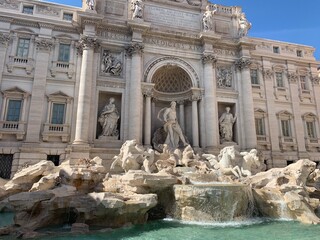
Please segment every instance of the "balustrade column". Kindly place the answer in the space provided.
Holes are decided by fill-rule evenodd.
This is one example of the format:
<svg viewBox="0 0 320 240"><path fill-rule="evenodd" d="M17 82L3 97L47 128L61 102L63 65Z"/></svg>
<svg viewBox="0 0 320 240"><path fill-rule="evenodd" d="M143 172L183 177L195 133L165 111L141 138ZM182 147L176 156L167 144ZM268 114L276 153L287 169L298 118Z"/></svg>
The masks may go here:
<svg viewBox="0 0 320 240"><path fill-rule="evenodd" d="M217 147L219 143L219 139L218 122L217 124L218 118L218 113L216 95L216 77L214 65L217 59L212 55L206 53L202 58L204 66L203 77L204 81L204 88L205 90L204 97L205 121L206 147L211 148Z"/></svg>
<svg viewBox="0 0 320 240"><path fill-rule="evenodd" d="M243 146L248 149L256 148L257 144L255 125L254 109L252 91L250 72L249 68L251 61L245 58L240 58L242 59L237 60L235 64L236 68L241 72L241 90L242 94L241 95L243 105L239 108L242 113L243 121L242 121L244 129L245 136L244 140L245 142Z"/></svg>
<svg viewBox="0 0 320 240"><path fill-rule="evenodd" d="M192 102L192 131L193 143L193 147L199 147L199 132L198 115L198 106L197 106L199 98L198 96L192 96L192 98L190 99Z"/></svg>
<svg viewBox="0 0 320 240"><path fill-rule="evenodd" d="M141 143L141 133L142 117L141 119L142 111L142 92L141 88L142 70L142 59L143 45L139 43L133 43L127 50L127 54L132 57L131 66L131 77L129 87L129 120L128 139L135 139Z"/></svg>
<svg viewBox="0 0 320 240"><path fill-rule="evenodd" d="M184 101L180 101L178 102L179 106L179 123L181 128L184 133L185 131L185 119L184 115L185 117L184 108Z"/></svg>
<svg viewBox="0 0 320 240"><path fill-rule="evenodd" d="M39 142L40 132L42 124L43 113L44 109L45 97L46 88L47 70L48 69L50 52L53 46L53 42L51 39L43 38L37 38L35 41L37 51L36 56L32 94L30 105L29 115L27 129L26 142Z"/></svg>
<svg viewBox="0 0 320 240"><path fill-rule="evenodd" d="M79 45L82 50L82 58L80 80L79 87L79 91L77 111L76 124L75 139L73 144L88 144L89 136L90 115L91 95L92 82L93 72L94 48L98 46L99 44L95 38L85 36L80 39Z"/></svg>

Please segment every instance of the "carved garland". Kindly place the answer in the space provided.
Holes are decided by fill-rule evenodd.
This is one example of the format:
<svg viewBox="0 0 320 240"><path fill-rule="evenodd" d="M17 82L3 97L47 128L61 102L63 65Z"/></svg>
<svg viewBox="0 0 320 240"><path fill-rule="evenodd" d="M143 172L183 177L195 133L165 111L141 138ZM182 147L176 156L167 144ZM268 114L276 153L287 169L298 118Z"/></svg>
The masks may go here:
<svg viewBox="0 0 320 240"><path fill-rule="evenodd" d="M53 46L53 41L52 39L36 38L35 40L36 48L39 50L46 51L50 51Z"/></svg>
<svg viewBox="0 0 320 240"><path fill-rule="evenodd" d="M292 83L296 83L298 80L298 75L295 73L288 73L287 76L289 82Z"/></svg>
<svg viewBox="0 0 320 240"><path fill-rule="evenodd" d="M262 70L264 71L262 72L265 79L270 79L268 80L272 79L272 78L274 74L274 72L270 69L264 69L266 70Z"/></svg>
<svg viewBox="0 0 320 240"><path fill-rule="evenodd" d="M145 83L147 80L147 76L148 78L149 73L154 66L160 62L170 60L175 61L181 63L187 67L194 75L198 86L199 84L199 78L197 74L190 64L181 59L177 58L173 56L166 56L168 57L163 57L158 59L151 63L147 69L146 69L144 77Z"/></svg>
<svg viewBox="0 0 320 240"><path fill-rule="evenodd" d="M10 40L10 35L8 34L0 33L0 44L6 46Z"/></svg>
<svg viewBox="0 0 320 240"><path fill-rule="evenodd" d="M312 77L311 76L311 81L313 85L320 85L320 77L316 76Z"/></svg>

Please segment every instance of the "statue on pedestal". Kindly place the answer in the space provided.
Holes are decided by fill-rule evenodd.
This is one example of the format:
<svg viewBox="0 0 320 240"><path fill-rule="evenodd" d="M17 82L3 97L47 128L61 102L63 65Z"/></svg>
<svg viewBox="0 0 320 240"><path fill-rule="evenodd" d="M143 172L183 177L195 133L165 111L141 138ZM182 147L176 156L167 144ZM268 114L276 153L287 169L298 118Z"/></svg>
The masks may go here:
<svg viewBox="0 0 320 240"><path fill-rule="evenodd" d="M245 13L241 13L239 20L239 37L243 37L247 35L252 25L246 18Z"/></svg>
<svg viewBox="0 0 320 240"><path fill-rule="evenodd" d="M226 112L223 113L219 119L220 130L220 134L222 142L232 142L233 140L233 125L236 120L236 115L234 118L231 112L230 114L230 107L226 107Z"/></svg>
<svg viewBox="0 0 320 240"><path fill-rule="evenodd" d="M117 123L119 118L119 114L117 109L114 103L115 99L111 97L109 100L109 104L106 104L103 109L98 120L98 121L102 127L102 134L101 132L100 136L118 136L119 134L118 130L117 129Z"/></svg>
<svg viewBox="0 0 320 240"><path fill-rule="evenodd" d="M132 15L132 19L136 19L137 18L142 19L143 17L143 4L142 0L132 0L131 3L131 11L133 12Z"/></svg>
<svg viewBox="0 0 320 240"><path fill-rule="evenodd" d="M95 0L86 0L87 9L94 10L95 10Z"/></svg>
<svg viewBox="0 0 320 240"><path fill-rule="evenodd" d="M212 31L214 26L213 25L213 17L214 13L218 10L217 9L215 4L215 8L212 12L210 9L210 7L208 4L206 7L206 11L204 12L202 20L203 26L203 30L206 31Z"/></svg>

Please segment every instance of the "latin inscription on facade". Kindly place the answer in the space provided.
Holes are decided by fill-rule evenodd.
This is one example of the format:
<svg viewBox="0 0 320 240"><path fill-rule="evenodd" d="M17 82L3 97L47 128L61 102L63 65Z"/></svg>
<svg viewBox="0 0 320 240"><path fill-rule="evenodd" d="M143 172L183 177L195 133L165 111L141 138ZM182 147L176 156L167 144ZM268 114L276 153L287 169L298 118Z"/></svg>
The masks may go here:
<svg viewBox="0 0 320 240"><path fill-rule="evenodd" d="M150 38L146 38L144 39L144 43L154 45L161 47L175 48L178 49L193 51L198 51L202 50L202 47L200 45L188 44L179 42L175 42L163 39L156 38L152 38L152 37Z"/></svg>
<svg viewBox="0 0 320 240"><path fill-rule="evenodd" d="M106 39L111 39L113 40L126 42L131 41L131 37L129 35L121 33L117 33L103 30L102 29L97 31L97 35L102 37Z"/></svg>
<svg viewBox="0 0 320 240"><path fill-rule="evenodd" d="M184 28L192 29L196 30L200 30L200 18L198 14L195 14L187 12L179 11L155 6L151 6L147 5L146 4L144 13L145 13L144 19L152 23L171 27Z"/></svg>

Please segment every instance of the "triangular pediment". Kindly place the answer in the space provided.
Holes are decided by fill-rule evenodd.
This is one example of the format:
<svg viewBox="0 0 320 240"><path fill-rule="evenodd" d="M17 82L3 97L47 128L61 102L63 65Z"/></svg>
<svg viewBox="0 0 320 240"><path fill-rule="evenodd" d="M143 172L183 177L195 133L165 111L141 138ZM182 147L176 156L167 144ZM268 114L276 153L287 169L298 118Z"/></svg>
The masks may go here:
<svg viewBox="0 0 320 240"><path fill-rule="evenodd" d="M277 115L280 116L292 116L292 113L291 113L286 110L285 110L278 112Z"/></svg>
<svg viewBox="0 0 320 240"><path fill-rule="evenodd" d="M14 94L25 95L25 94L29 95L29 93L20 88L16 86L15 87L7 89L2 91L3 94L12 94L10 95Z"/></svg>
<svg viewBox="0 0 320 240"><path fill-rule="evenodd" d="M61 91L56 91L58 92L55 92L51 94L48 95L48 97L56 97L65 98L69 98L71 97Z"/></svg>
<svg viewBox="0 0 320 240"><path fill-rule="evenodd" d="M266 111L262 110L264 109L259 108L255 108L254 112L257 113L262 114L266 114Z"/></svg>

